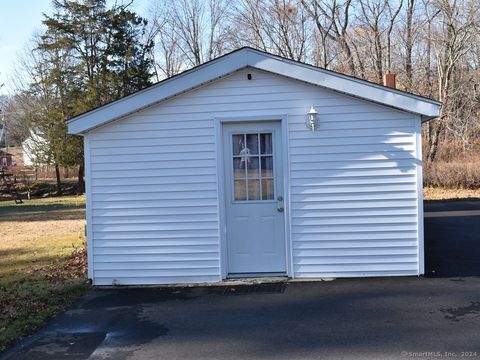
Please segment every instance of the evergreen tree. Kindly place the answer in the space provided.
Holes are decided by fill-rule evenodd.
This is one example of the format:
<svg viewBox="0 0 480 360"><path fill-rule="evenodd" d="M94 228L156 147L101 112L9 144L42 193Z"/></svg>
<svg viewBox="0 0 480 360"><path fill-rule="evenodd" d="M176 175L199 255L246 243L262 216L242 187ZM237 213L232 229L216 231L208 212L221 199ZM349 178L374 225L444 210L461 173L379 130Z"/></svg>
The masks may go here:
<svg viewBox="0 0 480 360"><path fill-rule="evenodd" d="M35 98L36 110L31 113L31 129L40 130L50 146L49 153L55 166L79 166L78 187L82 193L84 189L83 176L83 143L81 137L68 135L65 120L143 88L149 85L153 66L150 56L154 45L151 41L143 42L147 22L123 5L115 5L108 9L105 0L53 0L54 13L43 21L47 28L36 44L37 59L41 59L32 70L32 80L28 93Z"/></svg>
<svg viewBox="0 0 480 360"><path fill-rule="evenodd" d="M108 35L111 40L106 49L106 53L108 61L108 71L110 75L110 82L113 86L113 96L116 98L124 96L149 85L152 75L153 63L150 55L153 49L153 41L151 40L144 44L140 41L144 36L146 31L147 21L124 8L120 8L117 12L112 14Z"/></svg>

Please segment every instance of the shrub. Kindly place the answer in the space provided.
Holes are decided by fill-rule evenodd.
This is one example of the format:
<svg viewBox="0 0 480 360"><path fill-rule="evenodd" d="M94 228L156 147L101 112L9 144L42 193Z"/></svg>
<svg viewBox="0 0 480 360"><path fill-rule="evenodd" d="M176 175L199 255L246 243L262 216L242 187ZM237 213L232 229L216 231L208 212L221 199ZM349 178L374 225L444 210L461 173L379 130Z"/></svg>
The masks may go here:
<svg viewBox="0 0 480 360"><path fill-rule="evenodd" d="M476 146L470 149L466 150L460 146L449 143L445 143L440 146L437 158L432 163L424 162L424 169L423 173L424 179L424 185L430 187L439 187L459 189L476 189L480 188L480 146Z"/></svg>
<svg viewBox="0 0 480 360"><path fill-rule="evenodd" d="M480 188L480 162L475 163L469 162L445 162L441 161L439 162L435 162L428 164L424 167L424 184L425 186L461 189L475 189Z"/></svg>

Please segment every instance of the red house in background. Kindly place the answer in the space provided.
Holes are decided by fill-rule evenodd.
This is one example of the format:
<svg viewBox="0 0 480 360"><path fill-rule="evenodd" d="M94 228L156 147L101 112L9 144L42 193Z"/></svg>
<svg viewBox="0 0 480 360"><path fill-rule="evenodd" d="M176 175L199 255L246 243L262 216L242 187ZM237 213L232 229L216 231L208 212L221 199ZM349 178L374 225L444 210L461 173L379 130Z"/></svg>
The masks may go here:
<svg viewBox="0 0 480 360"><path fill-rule="evenodd" d="M13 162L12 158L12 154L6 152L2 150L0 150L0 167L3 168L9 167L12 166Z"/></svg>

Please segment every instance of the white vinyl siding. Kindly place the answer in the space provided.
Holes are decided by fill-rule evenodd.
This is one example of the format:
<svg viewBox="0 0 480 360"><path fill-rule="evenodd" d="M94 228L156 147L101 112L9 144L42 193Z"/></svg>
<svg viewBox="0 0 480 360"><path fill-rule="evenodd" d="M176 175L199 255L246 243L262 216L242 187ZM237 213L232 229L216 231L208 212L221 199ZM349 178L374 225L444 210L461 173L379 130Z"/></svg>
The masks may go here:
<svg viewBox="0 0 480 360"><path fill-rule="evenodd" d="M219 204L222 195L218 193L217 157L214 119L220 117L262 117L284 113L288 121L288 149L290 174L284 174L290 195L289 232L294 277L332 277L418 274L418 228L416 124L419 119L413 115L266 72L249 68L88 132L86 136L89 144L90 214L88 218L93 248L91 271L95 285L191 283L221 281ZM318 131L312 132L305 127L306 113L312 104L318 112ZM247 73L252 73L253 79L247 81Z"/></svg>
<svg viewBox="0 0 480 360"><path fill-rule="evenodd" d="M126 284L160 284L220 281L218 229L218 202L213 121L191 121L176 117L164 116L160 112L150 116L133 116L108 125L89 134L91 156L92 230L94 239L93 246L93 267L94 285Z"/></svg>
<svg viewBox="0 0 480 360"><path fill-rule="evenodd" d="M304 117L290 117L290 169L293 264L295 277L340 277L410 275L418 274L418 242L416 124L417 118L413 115L383 108L372 104L370 112L352 113L350 108L339 107L334 115L324 116L321 102L314 102L314 106L319 113L319 130L315 133L305 131Z"/></svg>

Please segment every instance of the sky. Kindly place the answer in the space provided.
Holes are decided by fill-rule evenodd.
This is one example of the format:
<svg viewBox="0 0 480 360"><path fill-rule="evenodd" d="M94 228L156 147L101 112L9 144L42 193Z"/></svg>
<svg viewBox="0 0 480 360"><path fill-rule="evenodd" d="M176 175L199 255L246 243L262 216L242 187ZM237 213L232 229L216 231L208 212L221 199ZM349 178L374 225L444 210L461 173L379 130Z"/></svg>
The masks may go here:
<svg viewBox="0 0 480 360"><path fill-rule="evenodd" d="M0 95L7 94L11 94L13 91L11 80L18 56L23 51L35 32L41 31L43 17L42 13L51 14L52 9L51 4L51 0L0 0L0 85L5 84L0 89ZM141 15L142 10L148 5L149 0L135 0L133 9Z"/></svg>
<svg viewBox="0 0 480 360"><path fill-rule="evenodd" d="M0 8L0 84L6 84L0 90L0 94L11 93L11 85L9 80L15 67L15 62L18 55L23 50L35 31L42 29L42 12L50 13L51 7L51 0L0 0L1 7Z"/></svg>

